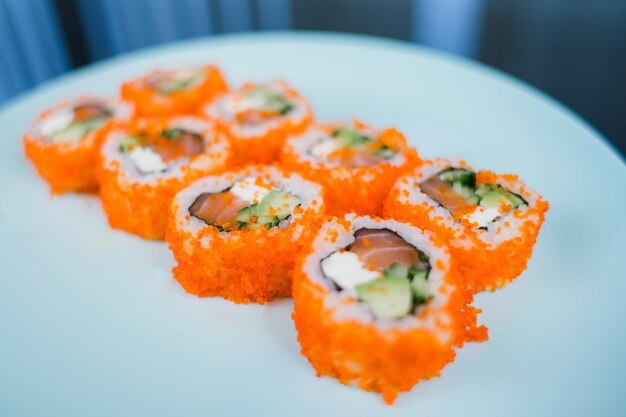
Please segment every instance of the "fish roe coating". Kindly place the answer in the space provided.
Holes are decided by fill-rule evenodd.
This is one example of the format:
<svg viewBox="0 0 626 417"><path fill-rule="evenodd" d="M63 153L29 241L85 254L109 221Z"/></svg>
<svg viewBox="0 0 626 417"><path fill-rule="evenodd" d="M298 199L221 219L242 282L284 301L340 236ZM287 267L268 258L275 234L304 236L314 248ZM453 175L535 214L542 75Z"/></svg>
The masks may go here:
<svg viewBox="0 0 626 417"><path fill-rule="evenodd" d="M322 221L324 210L322 190L319 186L309 183L317 191L316 204L306 207L295 207L289 224L286 228L273 227L269 229L245 229L228 232L220 232L216 227L205 225L198 231L191 231L185 226L192 218L186 206L179 206L177 197L173 202L166 234L166 240L178 264L172 271L175 278L187 292L201 297L218 296L237 303L264 303L277 298L290 297L292 289L292 275L296 256ZM237 173L229 173L221 176L231 182L252 175L258 175L268 180L267 173L272 168L264 167L249 167ZM276 179L277 175L294 176L290 174L279 174L273 173L272 180ZM175 213L188 213L182 218L178 218ZM298 190L286 190L294 193Z"/></svg>
<svg viewBox="0 0 626 417"><path fill-rule="evenodd" d="M40 176L46 180L49 185L52 194L61 194L69 192L85 192L92 193L98 191L98 182L95 169L100 146L109 129L120 122L111 118L99 129L89 133L76 143L59 142L55 143L50 143L40 140L33 132L34 126L59 109L67 106L74 101L91 99L91 97L81 97L77 99L63 102L51 109L44 111L39 117L31 129L23 135L23 143L25 154L32 162Z"/></svg>
<svg viewBox="0 0 626 417"><path fill-rule="evenodd" d="M312 365L319 376L328 376L336 378L344 385L355 385L366 391L381 393L386 404L392 404L400 392L408 391L420 381L439 376L442 369L455 358L455 349L460 347L466 342L487 340L487 328L476 324L477 314L481 311L471 306L473 295L461 282L454 264L450 264L447 272L443 277L443 281L449 284L446 288L447 302L439 309L448 320L436 320L434 325L453 336L444 342L431 329L420 327L378 327L375 322L363 322L354 318L338 318L335 311L339 306L328 301L331 290L312 280L307 273L305 265L307 259L313 252L313 246L309 244L298 259L294 275L293 295L294 299L294 320L302 353ZM428 305L414 316L424 319L434 312L433 308ZM336 242L336 232L323 237L326 242ZM341 304L355 303L355 299L347 298ZM435 238L435 246L442 244ZM349 224L343 224L347 231ZM444 265L435 265L438 269Z"/></svg>
<svg viewBox="0 0 626 417"><path fill-rule="evenodd" d="M178 191L193 181L206 175L218 173L230 168L232 161L232 149L229 142L211 129L201 133L205 136L213 135L207 142L207 146L222 147L217 151L203 153L189 157L189 163L180 167L180 174L175 176L159 177L150 182L135 181L123 170L119 160L106 160L103 154L100 155L97 171L100 187L99 195L109 223L112 228L123 230L149 240L164 240L171 202ZM158 131L167 125L168 117L136 120L121 127L124 131L131 132L136 131L140 125L142 130ZM192 165L193 161L199 161L202 157L211 163Z"/></svg>
<svg viewBox="0 0 626 417"><path fill-rule="evenodd" d="M235 164L242 165L258 163L267 164L277 161L287 137L301 133L309 127L314 119L313 110L303 97L293 88L280 81L281 86L286 92L287 97L302 103L304 114L302 118L295 120L288 117L283 118L276 124L271 125L258 134L242 136L238 132L238 123L219 116L204 114L216 123L217 128L229 138L233 146L235 158ZM236 93L254 88L255 84L246 83Z"/></svg>
<svg viewBox="0 0 626 417"><path fill-rule="evenodd" d="M283 149L280 160L284 167L299 173L304 177L321 184L325 188L327 209L329 215L340 216L349 212L354 212L361 215L381 215L383 202L397 178L419 165L421 161L416 150L408 145L404 136L400 131L389 127L376 133L383 143L392 143L404 157L403 163L397 165L384 161L373 166L367 166L347 167L342 165L336 166L329 166L321 161L312 161L307 158L303 158L292 141L298 138L288 139ZM337 124L318 125L322 130L331 131ZM355 119L354 124L358 129L370 127Z"/></svg>
<svg viewBox="0 0 626 417"><path fill-rule="evenodd" d="M120 94L124 100L134 103L138 116L147 117L165 117L177 115L192 114L198 113L201 107L217 98L221 94L228 91L228 85L219 67L212 65L208 65L200 68L205 74L205 79L199 84L187 90L181 91L166 95L161 94L152 87L146 85L150 78L170 70L154 70L137 79L122 83Z"/></svg>
<svg viewBox="0 0 626 417"><path fill-rule="evenodd" d="M476 171L477 184L490 183L502 183L512 188L526 199L532 196L533 201L523 210L516 210L513 214L511 221L515 220L519 225L519 233L511 238L504 238L495 245L489 243L480 238L473 226L466 221L460 222L461 226L451 227L447 218L436 213L436 207L425 202L416 205L409 200L407 188L413 179L408 176L401 179L394 186L385 202L383 213L387 217L399 220L433 232L443 240L449 247L461 274L466 283L474 292L493 291L511 282L525 270L538 234L545 218L545 214L549 207L549 203L536 194L515 175L511 174L498 175L490 171ZM504 233L503 229L500 227L496 229L496 235ZM504 227L512 226L510 222L503 222ZM460 166L471 169L461 162Z"/></svg>

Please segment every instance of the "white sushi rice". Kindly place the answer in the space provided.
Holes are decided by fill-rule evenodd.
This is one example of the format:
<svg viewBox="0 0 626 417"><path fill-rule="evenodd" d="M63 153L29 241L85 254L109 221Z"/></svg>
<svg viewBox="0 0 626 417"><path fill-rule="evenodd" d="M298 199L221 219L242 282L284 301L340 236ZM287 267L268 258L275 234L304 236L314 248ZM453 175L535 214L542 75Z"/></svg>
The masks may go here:
<svg viewBox="0 0 626 417"><path fill-rule="evenodd" d="M342 166L341 162L326 158L329 154L338 149L335 139L330 136L327 132L319 127L313 126L301 134L289 137L285 146L292 147L301 160L307 162L321 164L328 167L333 167ZM405 155L401 152L397 152L390 158L383 162L396 166L400 166L404 164L406 160ZM366 129L358 128L353 124L344 124L344 126L352 128L367 136L374 138L379 134L372 129ZM343 124L337 124L338 127Z"/></svg>
<svg viewBox="0 0 626 417"><path fill-rule="evenodd" d="M486 244L491 247L496 247L508 240L521 236L523 224L528 221L539 222L538 216L526 213L536 204L540 197L521 180L509 181L501 176L497 176L497 183L511 191L523 197L527 204L505 213L501 213L479 207L470 217L470 221L477 223L481 226L486 226L487 230L475 228L472 232ZM468 236L463 239L465 228L462 224L456 221L453 215L436 201L421 191L419 184L443 170L452 167L463 167L467 166L461 161L451 161L444 159L436 159L425 163L411 174L397 180L394 189L399 189L398 197L400 202L404 204L419 205L425 203L435 208L429 213L430 219L436 221L455 231L456 240L450 243L456 247L471 247L472 243ZM508 227L504 224L508 222Z"/></svg>
<svg viewBox="0 0 626 417"><path fill-rule="evenodd" d="M283 95L293 105L293 109L287 114L283 116L269 119L261 123L253 125L242 125L236 122L236 117L237 113L243 110L253 108L259 105L254 96L250 98L241 98L247 92L237 91L224 95L216 102L207 106L204 110L205 114L210 118L220 119L226 121L232 130L233 134L241 138L255 137L264 134L268 131L277 127L287 119L297 124L303 121L308 115L310 111L307 103L301 98L292 96L288 93L288 89L285 83L281 81L274 81L267 83L258 85L258 87Z"/></svg>
<svg viewBox="0 0 626 417"><path fill-rule="evenodd" d="M322 203L321 194L322 190L320 185L304 180L297 174L284 175L276 168L269 166L250 168L240 171L205 177L192 183L177 194L173 202L174 215L179 229L189 232L193 235L197 235L200 231L212 226L207 225L204 221L190 214L189 209L197 198L204 193L219 193L229 189L242 180L247 182L250 178L261 177L267 181L275 184L276 188L289 193L299 198L302 209L312 208L318 212ZM303 215L299 213L290 216L278 224L277 228L282 229L295 226L294 239L298 238L302 232L297 225L297 220ZM219 232L223 237L236 238L237 233ZM207 247L211 241L207 239L201 243ZM268 230L268 233L272 233L274 228ZM245 192L245 197L251 197ZM252 199L246 198L246 200L252 202ZM315 199L317 204L313 205Z"/></svg>
<svg viewBox="0 0 626 417"><path fill-rule="evenodd" d="M183 168L200 169L210 167L223 161L218 155L225 155L229 144L224 140L216 140L212 137L211 124L204 120L189 115L171 120L168 125L169 129L180 128L204 136L205 148L203 154L196 155L193 160L183 157L170 164L166 165L156 153L149 151L152 155L145 152L140 154L131 152L125 153L120 150L121 140L129 134L122 128L115 129L109 133L102 147L101 152L105 167L115 163L120 163L122 175L120 180L129 183L152 183L160 178L167 179L184 175ZM157 169L166 168L165 172ZM158 161L154 156L158 156Z"/></svg>
<svg viewBox="0 0 626 417"><path fill-rule="evenodd" d="M451 263L450 254L448 248L434 245L432 233L417 228L394 220L378 220L365 216L361 217L354 214L347 214L344 218L351 223L350 230L346 230L343 225L334 218L323 225L313 243L314 252L306 258L302 267L309 280L328 290L324 306L333 312L333 317L339 321L355 320L365 324L372 324L382 330L389 329L409 330L419 328L433 332L442 343L448 343L453 335L449 325L452 319L444 308L448 300L451 284L444 282L443 277L449 270ZM428 291L433 297L424 308L428 308L428 314L423 317L410 315L397 319L375 319L368 306L361 302L346 302L353 297L351 291L338 291L333 283L324 276L321 265L322 260L355 242L354 233L361 228L378 229L388 229L396 233L408 243L414 246L428 256L433 267L428 277ZM440 260L445 270L441 270L434 265ZM329 235L338 237L331 242Z"/></svg>

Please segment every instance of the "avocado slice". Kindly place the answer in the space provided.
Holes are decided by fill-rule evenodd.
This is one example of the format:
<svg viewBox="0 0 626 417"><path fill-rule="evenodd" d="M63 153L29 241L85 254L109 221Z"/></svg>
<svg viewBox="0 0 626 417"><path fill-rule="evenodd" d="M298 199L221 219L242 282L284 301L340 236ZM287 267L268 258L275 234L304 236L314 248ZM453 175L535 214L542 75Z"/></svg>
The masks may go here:
<svg viewBox="0 0 626 417"><path fill-rule="evenodd" d="M281 190L273 190L265 196L260 202L256 208L256 213L260 218L271 218L272 222L274 221L274 217L278 219L279 222L285 219L291 215L293 211L293 209L301 203L299 198Z"/></svg>
<svg viewBox="0 0 626 417"><path fill-rule="evenodd" d="M366 303L375 317L381 319L387 319L400 318L406 315L411 311L413 300L410 281L406 277L384 276L383 278L358 285L355 288L358 296L362 301Z"/></svg>

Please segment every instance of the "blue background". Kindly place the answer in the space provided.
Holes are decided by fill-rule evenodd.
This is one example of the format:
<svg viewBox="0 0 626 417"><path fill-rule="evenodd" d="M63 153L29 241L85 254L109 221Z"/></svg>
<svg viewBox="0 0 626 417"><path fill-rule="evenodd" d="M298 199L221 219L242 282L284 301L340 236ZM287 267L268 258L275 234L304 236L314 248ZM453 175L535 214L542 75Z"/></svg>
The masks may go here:
<svg viewBox="0 0 626 417"><path fill-rule="evenodd" d="M0 104L39 83L71 69L111 56L148 46L181 39L244 31L283 30L322 30L365 33L406 40L476 59L506 71L540 88L580 113L609 138L622 153L626 152L626 120L623 116L626 102L626 1L620 0L0 0Z"/></svg>

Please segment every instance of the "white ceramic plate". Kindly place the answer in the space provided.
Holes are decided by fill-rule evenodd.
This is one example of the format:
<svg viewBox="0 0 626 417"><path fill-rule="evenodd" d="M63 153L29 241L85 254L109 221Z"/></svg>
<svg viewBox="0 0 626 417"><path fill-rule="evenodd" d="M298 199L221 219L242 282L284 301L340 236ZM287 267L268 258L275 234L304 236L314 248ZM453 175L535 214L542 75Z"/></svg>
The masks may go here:
<svg viewBox="0 0 626 417"><path fill-rule="evenodd" d="M70 74L9 104L0 115L0 416L314 416L392 415L397 416L610 416L625 413L626 291L626 192L626 167L600 136L577 117L547 97L510 78L485 67L406 44L354 36L291 33L227 37L183 43L120 57ZM66 97L87 92L113 95L120 83L154 67L208 62L220 64L233 84L284 76L310 98L320 119L359 118L379 126L398 126L424 156L463 157L476 167L518 173L552 203L527 271L505 290L479 296L476 303L485 310L480 320L490 328L490 342L465 346L440 378L421 383L388 408L379 396L341 385L331 378L318 378L299 350L290 316L292 304L288 299L263 306L241 306L219 299L201 299L185 294L168 272L175 262L164 243L148 242L108 227L97 198L74 195L50 198L46 184L38 178L22 153L20 135L41 110Z"/></svg>

